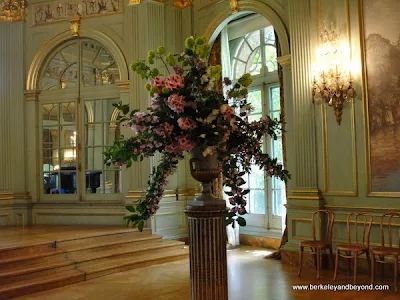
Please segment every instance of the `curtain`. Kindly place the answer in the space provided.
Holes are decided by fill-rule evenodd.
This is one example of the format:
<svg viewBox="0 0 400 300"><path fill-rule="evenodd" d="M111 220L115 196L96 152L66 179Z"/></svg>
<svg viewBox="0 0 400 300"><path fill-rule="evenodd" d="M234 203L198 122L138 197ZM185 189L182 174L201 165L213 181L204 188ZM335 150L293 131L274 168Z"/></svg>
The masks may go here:
<svg viewBox="0 0 400 300"><path fill-rule="evenodd" d="M284 93L283 74L281 65L278 64L278 76L280 85L280 98L281 116L284 120ZM286 212L284 222L284 230L281 238L280 249L286 244L288 240L287 221L287 214ZM284 167L286 162L286 144L285 133L284 128L285 130L285 126L283 123L282 128L282 145L283 157L283 161ZM281 57L281 49L278 36L275 30L275 42L277 57ZM267 256L265 258L271 258L280 259L281 257L279 250ZM285 187L284 194L286 198L286 184Z"/></svg>

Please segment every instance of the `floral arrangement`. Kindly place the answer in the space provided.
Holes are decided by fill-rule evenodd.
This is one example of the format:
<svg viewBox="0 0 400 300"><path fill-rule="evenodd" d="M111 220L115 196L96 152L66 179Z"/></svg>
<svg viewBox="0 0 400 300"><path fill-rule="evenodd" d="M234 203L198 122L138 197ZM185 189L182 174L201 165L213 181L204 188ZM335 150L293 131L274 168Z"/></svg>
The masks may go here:
<svg viewBox="0 0 400 300"><path fill-rule="evenodd" d="M105 151L105 162L109 165L113 164L131 166L133 161L139 161L158 152L162 154L159 165L153 168L148 184L145 197L126 207L132 213L124 218L142 231L145 220L156 213L166 185L168 176L174 173L180 160L184 158L184 153L196 147L201 149L204 156L217 153L224 179L223 183L229 190L225 192L229 197L230 209L227 215L227 224L231 224L236 218L240 226L245 226L246 222L242 215L246 214L246 195L250 192L240 187L246 183L242 176L251 171L251 165L256 164L270 176L276 176L285 181L290 178L289 174L277 160L262 152L262 138L266 133L276 140L282 121L266 117L250 122L247 115L253 110L247 101L248 87L252 82L250 74L244 74L235 84L228 78L221 79L221 66L208 66L206 61L211 48L204 37L190 37L185 40L185 51L181 54L166 54L165 47L160 47L155 51L150 51L147 60L134 63L131 68L144 79L148 80L146 87L151 98L151 103L147 112L130 110L129 106L120 103L115 105L121 112L119 122L130 127L136 133L126 140L123 136ZM226 97L216 91L218 80L222 80L226 93ZM163 68L151 66L157 63Z"/></svg>

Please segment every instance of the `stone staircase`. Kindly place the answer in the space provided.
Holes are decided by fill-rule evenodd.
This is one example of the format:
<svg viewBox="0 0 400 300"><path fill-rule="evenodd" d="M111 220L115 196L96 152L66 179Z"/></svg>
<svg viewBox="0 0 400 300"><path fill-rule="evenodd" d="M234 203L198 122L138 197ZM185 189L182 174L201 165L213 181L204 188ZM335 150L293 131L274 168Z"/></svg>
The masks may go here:
<svg viewBox="0 0 400 300"><path fill-rule="evenodd" d="M187 258L189 253L183 242L167 240L163 240L160 236L151 235L150 231L141 232L131 231L69 239L31 245L0 249L0 299L7 299L67 285L118 272Z"/></svg>

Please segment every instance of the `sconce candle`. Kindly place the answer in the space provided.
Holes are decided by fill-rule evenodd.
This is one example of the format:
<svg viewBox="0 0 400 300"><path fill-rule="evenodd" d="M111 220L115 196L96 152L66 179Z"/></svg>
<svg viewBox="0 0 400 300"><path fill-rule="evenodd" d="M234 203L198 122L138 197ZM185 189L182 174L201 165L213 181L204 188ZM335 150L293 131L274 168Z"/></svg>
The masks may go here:
<svg viewBox="0 0 400 300"><path fill-rule="evenodd" d="M339 46L339 35L333 30L328 30L326 27L321 34L322 47L317 50L317 63L314 69L313 92L313 100L317 103L325 103L334 108L337 123L340 125L342 118L343 103L352 101L356 95L354 88L349 66L351 63L344 60L349 56L347 47Z"/></svg>

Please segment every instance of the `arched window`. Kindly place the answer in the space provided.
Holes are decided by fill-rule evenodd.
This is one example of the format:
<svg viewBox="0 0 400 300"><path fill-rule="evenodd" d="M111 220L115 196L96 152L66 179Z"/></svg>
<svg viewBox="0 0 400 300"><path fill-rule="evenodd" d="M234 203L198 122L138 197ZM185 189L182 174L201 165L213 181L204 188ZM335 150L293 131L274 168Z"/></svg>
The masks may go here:
<svg viewBox="0 0 400 300"><path fill-rule="evenodd" d="M279 119L281 111L280 104L280 92L277 68L278 70L274 28L266 19L259 15L252 15L231 22L222 32L222 50L223 72L234 79L238 79L245 73L250 73L253 78L253 82L249 89L248 102L252 104L254 109L248 119L256 120L266 115ZM278 179L266 177L263 171L256 167L244 178L247 182L245 187L250 189L247 200L247 210L250 214L245 216L249 225L244 230L248 230L252 227L269 229L270 228L281 229L284 212L282 197L283 183ZM278 158L279 163L283 163L282 140L280 135L276 141L268 137L264 139L263 150Z"/></svg>
<svg viewBox="0 0 400 300"><path fill-rule="evenodd" d="M95 200L120 200L114 195L120 193L121 187L120 170L114 166L107 167L103 161L103 154L105 147L111 145L118 134L118 128L115 123L116 113L112 104L119 101L119 90L115 83L119 81L120 75L118 67L111 53L101 44L93 39L83 38L78 38L66 42L56 48L46 61L41 72L41 83L42 91L39 98L41 111L41 137L42 151L41 160L42 164L41 173L42 199Z"/></svg>

